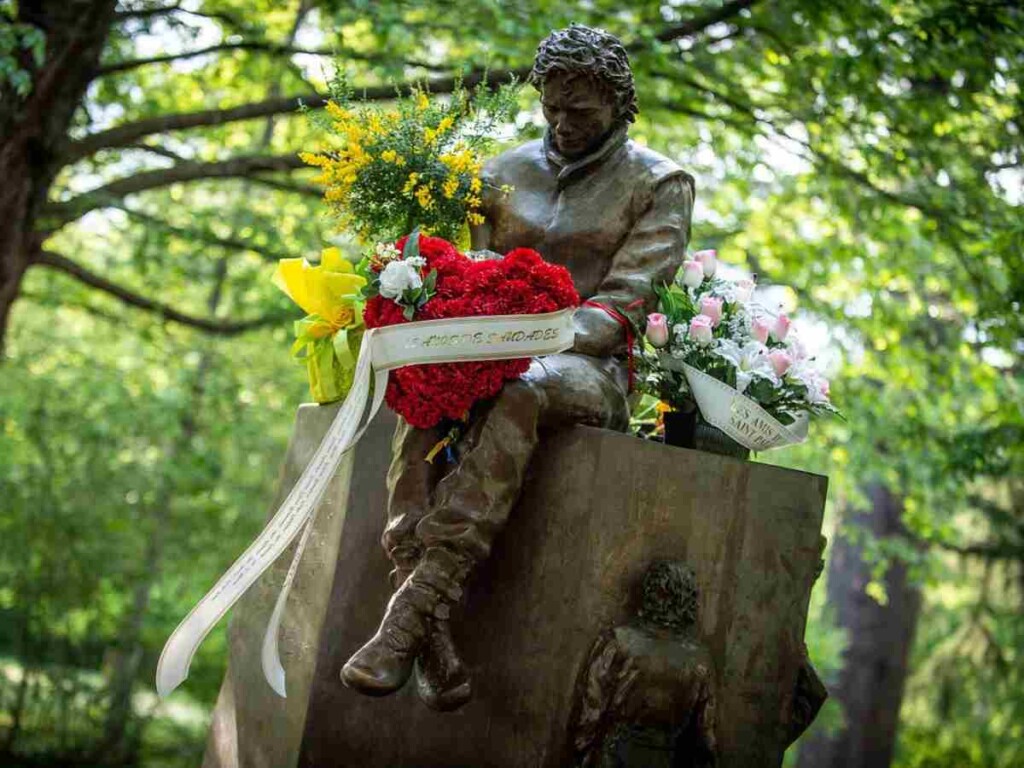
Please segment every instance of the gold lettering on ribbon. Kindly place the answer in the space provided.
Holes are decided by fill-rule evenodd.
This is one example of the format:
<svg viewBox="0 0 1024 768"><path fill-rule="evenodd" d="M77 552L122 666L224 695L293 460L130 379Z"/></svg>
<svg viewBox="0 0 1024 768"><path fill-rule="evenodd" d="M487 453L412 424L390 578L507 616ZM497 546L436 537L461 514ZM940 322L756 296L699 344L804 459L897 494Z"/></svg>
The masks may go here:
<svg viewBox="0 0 1024 768"><path fill-rule="evenodd" d="M558 338L559 326L550 326L529 332L520 330L516 331L494 332L486 334L482 332L469 333L417 335L409 337L404 345L405 349L417 349L447 347L457 347L478 346L487 344L510 343L532 343L540 341L550 341Z"/></svg>
<svg viewBox="0 0 1024 768"><path fill-rule="evenodd" d="M739 435L749 442L751 448L755 450L764 450L775 444L779 437L779 431L775 425L756 412L741 397L733 398L730 409L729 427Z"/></svg>

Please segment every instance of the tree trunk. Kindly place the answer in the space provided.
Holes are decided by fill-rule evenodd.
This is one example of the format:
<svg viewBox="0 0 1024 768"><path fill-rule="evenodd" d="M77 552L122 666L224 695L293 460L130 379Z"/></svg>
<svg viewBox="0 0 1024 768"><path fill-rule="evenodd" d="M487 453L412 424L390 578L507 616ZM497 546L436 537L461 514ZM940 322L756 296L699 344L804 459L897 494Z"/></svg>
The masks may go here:
<svg viewBox="0 0 1024 768"><path fill-rule="evenodd" d="M22 280L44 238L38 223L39 214L47 199L50 187L63 162L70 124L95 70L115 16L115 0L28 0L18 4L17 23L30 25L42 31L46 40L44 61L38 67L27 50L19 53L20 66L30 73L32 90L25 96L17 96L9 82L0 83L0 254L0 353L3 349L11 309L18 296Z"/></svg>
<svg viewBox="0 0 1024 768"><path fill-rule="evenodd" d="M842 730L833 736L818 735L809 738L800 748L798 768L884 768L892 762L911 645L921 604L920 590L909 580L905 563L895 561L883 578L888 602L883 606L865 593L871 578L871 566L863 560L861 548L844 536L836 540L829 568L827 589L828 601L836 609L838 623L849 632L849 642L839 683L830 692L842 705L846 722ZM880 539L906 537L901 520L903 503L883 485L872 485L866 490L872 509L852 516L845 524Z"/></svg>

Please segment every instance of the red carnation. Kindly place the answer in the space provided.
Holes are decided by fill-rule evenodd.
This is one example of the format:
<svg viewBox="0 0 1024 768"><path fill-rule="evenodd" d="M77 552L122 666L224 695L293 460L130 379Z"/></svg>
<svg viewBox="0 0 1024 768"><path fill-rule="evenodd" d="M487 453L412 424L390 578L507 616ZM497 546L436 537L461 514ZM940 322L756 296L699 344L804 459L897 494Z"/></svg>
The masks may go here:
<svg viewBox="0 0 1024 768"><path fill-rule="evenodd" d="M439 238L421 236L419 244L420 253L427 261L426 270L437 269L436 293L417 313L416 320L503 314L540 314L578 305L579 298L569 273L564 267L547 263L536 251L522 248L513 250L502 260L476 262L459 253L451 243ZM404 367L391 372L385 398L389 406L415 427L430 428L445 419L458 419L464 416L476 401L494 397L506 381L520 377L529 367L529 358L509 360L435 364ZM377 295L367 301L364 313L365 326L372 328L406 322L401 305ZM395 245L401 252L407 238L402 238Z"/></svg>

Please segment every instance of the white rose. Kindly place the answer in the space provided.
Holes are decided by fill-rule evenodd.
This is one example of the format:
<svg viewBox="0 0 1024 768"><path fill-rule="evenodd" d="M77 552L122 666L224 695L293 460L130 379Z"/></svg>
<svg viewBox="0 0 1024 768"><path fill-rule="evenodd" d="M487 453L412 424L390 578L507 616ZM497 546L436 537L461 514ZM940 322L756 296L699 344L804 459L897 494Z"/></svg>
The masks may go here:
<svg viewBox="0 0 1024 768"><path fill-rule="evenodd" d="M739 303L744 304L750 301L756 286L754 280L748 278L739 280L735 284L735 290L733 294L733 301Z"/></svg>
<svg viewBox="0 0 1024 768"><path fill-rule="evenodd" d="M386 265L380 275L380 295L386 298L395 300L399 299L406 290L415 289L422 287L422 278L417 268L407 261L392 261Z"/></svg>

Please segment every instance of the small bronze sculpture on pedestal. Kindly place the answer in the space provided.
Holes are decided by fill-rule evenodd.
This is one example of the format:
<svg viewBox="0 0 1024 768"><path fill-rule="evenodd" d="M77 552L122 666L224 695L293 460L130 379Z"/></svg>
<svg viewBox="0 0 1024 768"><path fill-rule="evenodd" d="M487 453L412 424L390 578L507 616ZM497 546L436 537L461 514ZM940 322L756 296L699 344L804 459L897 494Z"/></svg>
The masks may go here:
<svg viewBox="0 0 1024 768"><path fill-rule="evenodd" d="M698 594L694 570L679 562L658 562L650 567L644 579L642 602L636 620L605 633L595 642L579 681L571 734L575 764L587 768L618 768L643 766L647 768L710 768L715 765L715 705L713 665L709 651L697 640Z"/></svg>
<svg viewBox="0 0 1024 768"><path fill-rule="evenodd" d="M390 472L388 516L382 542L393 565L394 592L377 634L348 660L341 673L344 684L370 695L387 695L402 687L416 668L420 693L428 705L441 710L462 706L471 696L470 678L456 651L449 629L449 608L460 600L467 576L488 555L518 496L541 429L575 422L624 431L628 421L624 326L616 311L642 317L657 305L652 283L670 280L683 260L689 235L694 180L672 161L627 139L627 129L638 110L630 67L622 43L603 31L575 25L552 34L540 44L530 80L540 92L548 129L543 140L530 142L495 158L485 169L485 223L473 231L473 247L503 253L518 247L534 248L550 261L569 268L580 296L590 302L575 313L576 343L570 352L536 359L523 379L507 384L495 399L476 408L459 447L460 459L447 466L423 461L430 448L443 436L441 429L419 430L401 422L395 434ZM511 185L508 195L497 191Z"/></svg>

